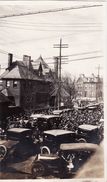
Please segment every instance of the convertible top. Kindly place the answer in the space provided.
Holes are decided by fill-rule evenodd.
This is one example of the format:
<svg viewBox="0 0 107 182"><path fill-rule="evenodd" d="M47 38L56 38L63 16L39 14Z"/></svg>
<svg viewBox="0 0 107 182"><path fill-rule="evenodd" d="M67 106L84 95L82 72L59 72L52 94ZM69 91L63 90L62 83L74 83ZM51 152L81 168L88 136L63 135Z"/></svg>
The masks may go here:
<svg viewBox="0 0 107 182"><path fill-rule="evenodd" d="M44 114L31 114L31 116L29 117L36 119L42 116Z"/></svg>
<svg viewBox="0 0 107 182"><path fill-rule="evenodd" d="M9 132L22 133L27 131L31 131L31 129L23 128L10 128L10 130L9 128L7 132Z"/></svg>
<svg viewBox="0 0 107 182"><path fill-rule="evenodd" d="M96 125L82 124L84 125L79 125L78 129L79 127L80 129L89 131L97 129L99 127Z"/></svg>
<svg viewBox="0 0 107 182"><path fill-rule="evenodd" d="M52 115L41 115L40 119L41 118L47 119L54 118L60 118L60 116Z"/></svg>
<svg viewBox="0 0 107 182"><path fill-rule="evenodd" d="M59 114L63 113L63 110L55 110L54 109L53 114L57 115L61 115Z"/></svg>
<svg viewBox="0 0 107 182"><path fill-rule="evenodd" d="M58 136L63 135L75 133L72 131L65 130L57 129L52 129L54 130L50 130L44 131L44 134L50 134L48 135Z"/></svg>
<svg viewBox="0 0 107 182"><path fill-rule="evenodd" d="M73 150L80 151L96 151L98 149L98 145L97 144L87 143L68 143L66 144L61 144L60 147L61 150L68 150L75 151Z"/></svg>
<svg viewBox="0 0 107 182"><path fill-rule="evenodd" d="M53 114L58 115L63 114L61 113L65 113L73 110L69 108L65 108L67 109L63 109L55 110L54 109Z"/></svg>

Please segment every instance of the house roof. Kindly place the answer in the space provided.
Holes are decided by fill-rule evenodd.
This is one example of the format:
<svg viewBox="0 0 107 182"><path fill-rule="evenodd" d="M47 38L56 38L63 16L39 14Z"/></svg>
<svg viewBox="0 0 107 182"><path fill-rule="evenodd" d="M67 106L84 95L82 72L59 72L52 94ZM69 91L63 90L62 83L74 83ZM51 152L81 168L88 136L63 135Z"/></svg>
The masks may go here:
<svg viewBox="0 0 107 182"><path fill-rule="evenodd" d="M88 78L83 74L81 75L80 76L77 80L77 83L84 82L88 81Z"/></svg>
<svg viewBox="0 0 107 182"><path fill-rule="evenodd" d="M90 77L86 77L83 73L82 76L81 74L77 81L77 83L83 82L84 83L91 83L94 82L92 83L101 82L104 80L98 76L95 76L93 73Z"/></svg>
<svg viewBox="0 0 107 182"><path fill-rule="evenodd" d="M48 63L47 65L40 54L40 57L36 60L32 62L33 69L35 70L39 70L40 68L40 66L43 72L43 74L49 73L50 69L48 65Z"/></svg>
<svg viewBox="0 0 107 182"><path fill-rule="evenodd" d="M22 79L26 80L26 79L39 81L52 82L53 78L53 75L51 70L47 64L45 62L41 56L35 61L18 61L12 62L11 66L6 69L4 73L0 75L0 79L20 79L18 80ZM43 72L41 73L43 74L38 75L39 71Z"/></svg>
<svg viewBox="0 0 107 182"><path fill-rule="evenodd" d="M37 76L37 75L33 73L33 69L32 66L29 66L29 70L28 68L24 62L25 61L15 61L17 62L13 62L11 67L6 69L4 73L0 76L1 79L23 79L38 80L43 80Z"/></svg>

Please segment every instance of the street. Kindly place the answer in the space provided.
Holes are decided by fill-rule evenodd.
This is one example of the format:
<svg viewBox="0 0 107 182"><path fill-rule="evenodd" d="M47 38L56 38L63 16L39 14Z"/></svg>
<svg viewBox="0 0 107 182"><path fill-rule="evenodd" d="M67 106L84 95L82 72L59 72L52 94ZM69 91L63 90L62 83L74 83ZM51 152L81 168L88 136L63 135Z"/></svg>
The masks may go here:
<svg viewBox="0 0 107 182"><path fill-rule="evenodd" d="M31 164L34 158L35 157L32 157L27 160L22 162L16 163L8 164L4 170L2 170L2 172L0 174L0 179L27 179L31 177L30 174L30 170Z"/></svg>
<svg viewBox="0 0 107 182"><path fill-rule="evenodd" d="M104 164L103 147L103 142L102 142L99 149L83 166L78 170L77 174L73 176L73 175L68 178L83 178L94 177L103 178L104 176ZM24 161L15 163L9 163L3 170L1 169L0 175L0 179L31 179L33 178L31 174L31 165L35 157L36 156L33 156ZM50 179L59 178L56 174L56 176L49 175L47 176L41 177L38 179Z"/></svg>

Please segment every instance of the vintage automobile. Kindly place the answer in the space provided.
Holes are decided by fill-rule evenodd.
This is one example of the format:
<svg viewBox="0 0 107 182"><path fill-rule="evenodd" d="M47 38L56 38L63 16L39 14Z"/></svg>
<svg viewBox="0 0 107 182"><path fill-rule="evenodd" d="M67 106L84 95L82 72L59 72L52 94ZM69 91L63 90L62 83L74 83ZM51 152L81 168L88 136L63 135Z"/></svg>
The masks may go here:
<svg viewBox="0 0 107 182"><path fill-rule="evenodd" d="M2 140L6 138L6 134L4 129L0 128L0 140Z"/></svg>
<svg viewBox="0 0 107 182"><path fill-rule="evenodd" d="M1 140L0 143L0 162L6 162L10 161L9 162L22 159L25 159L30 156L37 154L38 152L37 153L38 149L37 146L33 143L32 136L32 130L25 128L12 128L7 130L7 139L5 140Z"/></svg>
<svg viewBox="0 0 107 182"><path fill-rule="evenodd" d="M63 109L58 109L60 110L53 110L52 114L53 113L55 115L61 116L62 113L63 115Z"/></svg>
<svg viewBox="0 0 107 182"><path fill-rule="evenodd" d="M40 114L36 116L38 117L34 120L36 121L32 121L36 123L34 124L36 129L38 129L40 134L44 131L47 130L59 128L58 127L60 123L60 119L61 120L60 116L52 115L47 115L41 114L40 116Z"/></svg>
<svg viewBox="0 0 107 182"><path fill-rule="evenodd" d="M94 143L99 144L101 141L103 134L101 131L103 131L101 129L101 125L97 125L85 124L81 124L83 125L79 125L78 130L77 132L79 137L80 137L79 141L82 142L82 141L85 142Z"/></svg>
<svg viewBox="0 0 107 182"><path fill-rule="evenodd" d="M63 114L68 114L73 110L69 108L67 108L63 109L53 110L52 114L53 113L55 115L61 116Z"/></svg>
<svg viewBox="0 0 107 182"><path fill-rule="evenodd" d="M56 153L59 149L61 143L73 143L77 141L76 133L72 131L65 130L59 129L51 129L53 130L48 130L44 131L42 136L41 143L41 153L48 153L48 154L52 153Z"/></svg>
<svg viewBox="0 0 107 182"><path fill-rule="evenodd" d="M76 173L77 171L84 163L98 148L99 147L95 144L85 143L75 143L63 144L63 142L60 146L59 151L58 150L57 154L37 154L32 164L31 171L33 179L34 178L42 177L46 175L51 175L49 174L55 175L55 174L59 175L59 178L68 178L72 176L72 174Z"/></svg>
<svg viewBox="0 0 107 182"><path fill-rule="evenodd" d="M35 120L42 116L44 114L31 114L30 118L34 120Z"/></svg>
<svg viewBox="0 0 107 182"><path fill-rule="evenodd" d="M60 116L52 115L42 115L38 120L39 123L40 121L42 126L43 125L44 130L54 129L53 128L55 129L58 128L59 124L60 124L60 120L61 120Z"/></svg>

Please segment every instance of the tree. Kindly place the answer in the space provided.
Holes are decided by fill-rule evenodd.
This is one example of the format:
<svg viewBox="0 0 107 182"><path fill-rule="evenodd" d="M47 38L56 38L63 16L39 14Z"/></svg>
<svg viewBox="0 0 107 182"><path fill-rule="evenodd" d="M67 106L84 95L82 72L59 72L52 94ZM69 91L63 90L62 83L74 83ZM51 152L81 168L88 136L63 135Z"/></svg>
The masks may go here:
<svg viewBox="0 0 107 182"><path fill-rule="evenodd" d="M73 100L76 98L77 94L76 85L75 87L76 79L74 78L72 78L70 74L68 74L62 77L62 89L66 90L64 91L68 93L66 99L64 95L62 95L62 99L65 105L68 106L72 106L73 104Z"/></svg>

